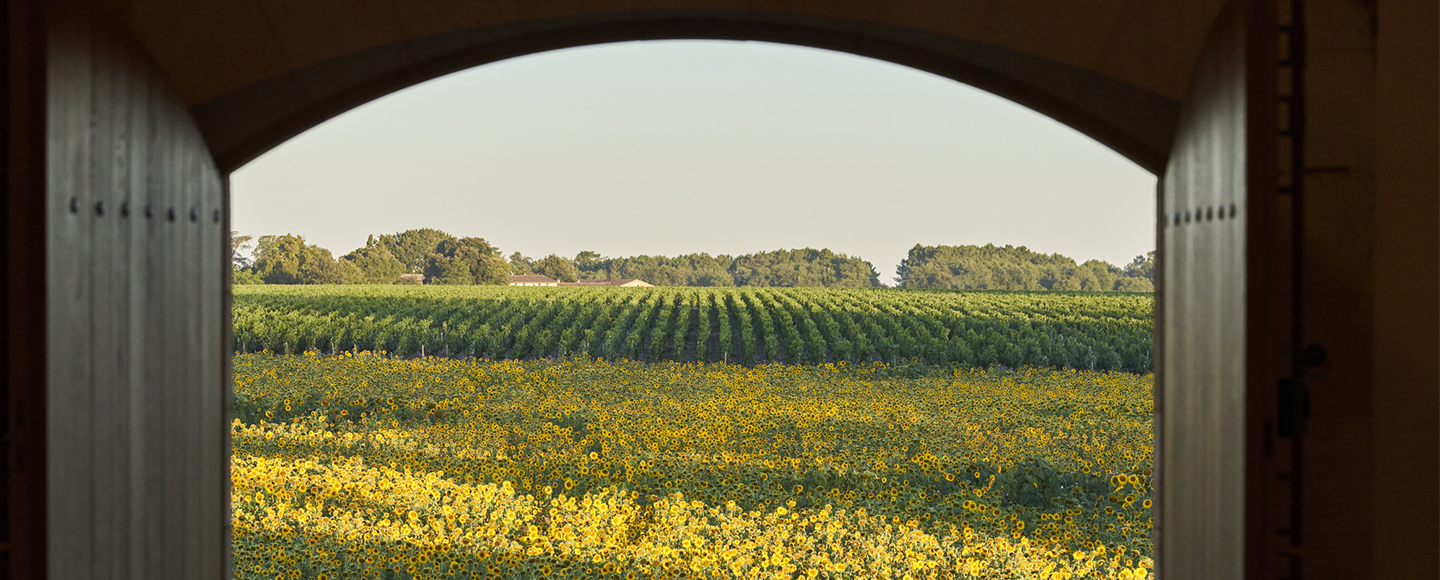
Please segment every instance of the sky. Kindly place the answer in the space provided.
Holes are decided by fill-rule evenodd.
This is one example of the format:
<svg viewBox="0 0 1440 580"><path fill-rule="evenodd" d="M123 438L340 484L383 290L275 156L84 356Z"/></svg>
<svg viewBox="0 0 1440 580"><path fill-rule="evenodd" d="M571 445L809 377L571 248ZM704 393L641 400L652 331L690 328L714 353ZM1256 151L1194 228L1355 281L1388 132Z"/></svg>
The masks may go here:
<svg viewBox="0 0 1440 580"><path fill-rule="evenodd" d="M641 41L590 46L535 54L465 70L405 89L342 114L278 146L231 174L232 229L254 235L295 233L339 256L363 245L368 235L426 227L487 239L508 255L516 250L534 258L592 250L607 256L750 253L765 250L821 247L869 260L888 285L912 245L998 244L1122 265L1154 248L1154 176L1105 146L1039 113L968 85L903 66L838 52L759 42L707 41Z"/></svg>

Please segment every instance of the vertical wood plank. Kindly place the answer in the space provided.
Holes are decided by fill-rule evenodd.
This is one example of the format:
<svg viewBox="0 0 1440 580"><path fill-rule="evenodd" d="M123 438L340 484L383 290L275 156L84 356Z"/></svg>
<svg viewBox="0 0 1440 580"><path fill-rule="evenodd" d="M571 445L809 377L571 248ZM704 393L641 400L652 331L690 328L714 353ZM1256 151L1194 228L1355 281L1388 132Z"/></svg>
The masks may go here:
<svg viewBox="0 0 1440 580"><path fill-rule="evenodd" d="M162 349L148 354L161 371L162 383L153 395L158 412L150 418L150 423L160 423L159 438L149 444L162 450L156 458L160 485L155 488L147 514L157 515L156 545L150 547L158 565L150 572L157 578L182 578L184 573L182 552L186 544L181 530L189 503L184 492L189 467L184 463L185 411L185 390L182 386L188 378L185 346L188 340L183 279L177 272L183 268L184 240L180 233L178 222L185 176L181 152L174 146L158 151L162 161L162 171L157 174L159 199L163 212L158 221L160 248L159 294L164 302L152 314L161 321ZM164 115L160 118L156 141L173 144L180 136L180 128L174 116Z"/></svg>
<svg viewBox="0 0 1440 580"><path fill-rule="evenodd" d="M1158 385L1162 403L1157 409L1157 426L1160 506L1157 533L1164 537L1157 558L1159 577L1173 579L1243 578L1245 572L1246 378L1246 260L1247 129L1244 22L1239 2L1232 2L1217 22L1196 71L1162 185L1161 228L1164 333Z"/></svg>
<svg viewBox="0 0 1440 580"><path fill-rule="evenodd" d="M128 578L143 577L148 571L144 543L146 519L143 515L147 506L144 500L148 488L146 479L147 453L144 436L147 418L145 397L150 384L147 380L147 326L152 316L147 303L148 291L147 274L154 265L149 258L150 220L146 219L145 210L151 184L149 180L154 154L147 145L152 136L153 117L149 101L159 92L148 84L136 82L128 106L131 117L127 146L131 170L128 188L122 204L128 204L128 215L124 217L130 251L125 262L128 291L125 305L127 317L126 349L130 390L126 393L125 409L128 413L130 430L124 438L130 461L126 468L130 484L126 504L132 515L127 532L129 537ZM143 59L135 55L132 66L143 69Z"/></svg>
<svg viewBox="0 0 1440 580"><path fill-rule="evenodd" d="M164 501L166 492L164 476L166 465L165 394L161 387L169 382L163 355L171 345L167 338L169 319L164 315L167 302L165 273L168 268L166 230L166 177L172 169L164 152L151 150L146 168L146 186L143 200L145 269L141 273L144 285L144 318L142 324L144 382L139 396L141 421L136 425L140 431L135 438L144 462L140 469L137 511L148 514L138 526L140 542L138 570L141 574L159 576L162 551L160 547L165 539L160 535L168 509ZM155 111L147 120L147 141L166 137L164 116Z"/></svg>
<svg viewBox="0 0 1440 580"><path fill-rule="evenodd" d="M129 286L124 283L126 243L120 234L121 219L118 200L125 197L131 165L127 136L130 132L128 110L135 75L128 54L112 49L118 44L112 32L97 27L94 36L94 90L92 96L94 139L89 156L94 200L80 211L80 221L89 225L94 250L86 265L92 273L91 302L92 382L89 386L96 406L93 420L94 478L90 483L94 499L94 566L89 575L93 578L125 578L128 574L129 509L128 396L131 386L127 380L124 339L129 320L125 307Z"/></svg>
<svg viewBox="0 0 1440 580"><path fill-rule="evenodd" d="M206 410L201 403L206 381L200 369L204 356L210 350L203 341L202 325L209 314L200 308L204 302L200 296L204 285L200 283L201 267L207 245L203 244L199 232L198 210L205 188L200 167L200 158L209 154L203 149L177 148L181 163L180 214L176 221L177 234L180 240L180 266L174 279L177 288L182 289L179 306L185 325L183 337L187 341L183 380L173 389L183 394L184 407L180 417L180 430L192 439L183 445L183 491L186 507L184 517L175 530L182 536L175 545L184 546L181 572L185 578L199 578L201 546L200 524L204 511L202 489L206 471L214 467L202 464L204 438L195 438L205 421L200 417Z"/></svg>
<svg viewBox="0 0 1440 580"><path fill-rule="evenodd" d="M81 578L90 576L94 564L93 511L94 451L92 447L93 402L90 390L92 353L90 292L93 286L87 266L92 249L85 215L79 209L92 201L89 166L92 135L93 30L80 8L66 5L55 8L51 13L48 50L46 260L47 317L46 423L48 490L49 575L54 578Z"/></svg>
<svg viewBox="0 0 1440 580"><path fill-rule="evenodd" d="M50 12L47 191L47 386L49 522L49 576L57 578L201 579L227 577L228 478L219 470L228 458L224 403L228 386L221 345L224 325L221 222L205 213L206 208L223 209L222 180L186 108L139 44L97 8L82 2L57 2Z"/></svg>
<svg viewBox="0 0 1440 580"><path fill-rule="evenodd" d="M220 531L220 560L216 562L220 570L216 577L229 578L234 566L231 549L233 529L231 525L232 502L231 475L232 464L231 415L233 396L233 366L234 341L232 335L232 255L230 243L230 187L228 174L220 179L219 204L220 219L219 234L223 240L220 248L219 267L223 273L219 281L221 285L218 320L222 340L217 346L220 363L218 384L221 426L216 459L221 466L216 475L221 479L216 483L224 503L217 525Z"/></svg>
<svg viewBox="0 0 1440 580"><path fill-rule="evenodd" d="M195 494L200 500L200 513L193 534L200 542L196 578L230 572L224 565L230 535L222 532L229 527L229 448L227 444L229 406L224 403L231 388L222 360L229 341L224 330L230 326L230 318L224 304L228 257L228 232L221 225L223 183L206 152L193 160L200 172L199 181L202 185L197 205L200 209L197 231L200 243L196 247L200 260L195 284L200 300L197 311L200 322L200 339L193 345L199 349L199 373L195 385L200 396L198 432L204 437L196 443L200 450L198 469L201 475ZM205 503L221 497L225 509L217 509Z"/></svg>

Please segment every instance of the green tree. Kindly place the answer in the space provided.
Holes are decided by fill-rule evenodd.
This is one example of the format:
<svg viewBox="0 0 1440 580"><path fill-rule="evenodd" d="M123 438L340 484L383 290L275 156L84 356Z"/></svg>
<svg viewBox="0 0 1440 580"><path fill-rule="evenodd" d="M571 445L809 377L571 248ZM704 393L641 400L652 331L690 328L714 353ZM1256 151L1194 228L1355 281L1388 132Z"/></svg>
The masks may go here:
<svg viewBox="0 0 1440 580"><path fill-rule="evenodd" d="M826 249L803 248L792 250L782 250L744 255L735 258L731 269L737 286L786 287L880 287L878 274L870 263L860 259Z"/></svg>
<svg viewBox="0 0 1440 580"><path fill-rule="evenodd" d="M1125 277L1123 270L1107 262L1099 260L1089 260L1082 264L1076 273L1082 277L1081 289L1089 291L1106 291L1117 290L1117 282Z"/></svg>
<svg viewBox="0 0 1440 580"><path fill-rule="evenodd" d="M368 283L364 278L364 273L358 265L352 261L341 259L337 259L335 272L328 283L341 284L355 284ZM326 256L330 255L327 249Z"/></svg>
<svg viewBox="0 0 1440 580"><path fill-rule="evenodd" d="M580 277L586 279L593 279L597 278L596 274L604 270L609 259L604 257L597 252L587 250L579 252L575 257L573 261L579 272Z"/></svg>
<svg viewBox="0 0 1440 580"><path fill-rule="evenodd" d="M264 280L252 271L245 269L234 271L232 275L232 284L241 285L264 284Z"/></svg>
<svg viewBox="0 0 1440 580"><path fill-rule="evenodd" d="M1116 281L1114 290L1126 292L1154 292L1154 286L1151 280L1141 277L1122 277Z"/></svg>
<svg viewBox="0 0 1440 580"><path fill-rule="evenodd" d="M373 236L367 241L367 247L380 247L388 252L404 266L404 273L421 273L426 268L428 255L435 251L442 241L456 239L451 234L435 229L423 228L403 231L399 233Z"/></svg>
<svg viewBox="0 0 1440 580"><path fill-rule="evenodd" d="M282 236L260 236L257 246L254 273L267 284L332 284L353 283L356 270L342 267L332 256L329 250L306 243L301 236L287 234Z"/></svg>
<svg viewBox="0 0 1440 580"><path fill-rule="evenodd" d="M1129 264L1124 267L1124 271L1125 275L1130 277L1145 278L1153 283L1154 277L1154 265L1155 251L1153 250L1142 256L1138 256Z"/></svg>
<svg viewBox="0 0 1440 580"><path fill-rule="evenodd" d="M534 272L562 282L576 282L579 277L579 270L573 262L566 258L551 254L535 262L532 268Z"/></svg>
<svg viewBox="0 0 1440 580"><path fill-rule="evenodd" d="M427 257L424 272L428 283L441 284L487 284L502 285L509 284L510 266L501 256L500 250L481 238L467 237L442 241Z"/></svg>
<svg viewBox="0 0 1440 580"><path fill-rule="evenodd" d="M259 238L255 254L254 273L267 283L274 284L301 284L300 264L304 260L306 244L300 236L287 234L282 236L267 235Z"/></svg>
<svg viewBox="0 0 1440 580"><path fill-rule="evenodd" d="M1141 273L1149 271L1144 258L1137 258L1135 263L1122 269L1103 261L1093 260L1078 265L1071 258L1058 254L1041 254L1022 247L988 245L984 246L925 246L916 244L897 269L899 286L907 288L985 289L1024 290L1149 291L1154 288Z"/></svg>
<svg viewBox="0 0 1440 580"><path fill-rule="evenodd" d="M583 252L576 256L575 263L583 279L635 278L660 286L732 286L777 287L811 286L816 287L880 287L879 276L869 262L825 249L804 248L751 254L734 257L701 253L673 257L644 255L620 258L604 258L593 252Z"/></svg>
<svg viewBox="0 0 1440 580"><path fill-rule="evenodd" d="M512 272L516 274L531 274L535 273L533 266L535 262L532 258L527 257L517 251L512 254L509 258L510 267Z"/></svg>
<svg viewBox="0 0 1440 580"><path fill-rule="evenodd" d="M356 277L358 283L373 284L393 284L399 279L400 275L406 272L406 267L383 247L378 245L368 245L352 252L342 257L341 261L355 266L358 270Z"/></svg>

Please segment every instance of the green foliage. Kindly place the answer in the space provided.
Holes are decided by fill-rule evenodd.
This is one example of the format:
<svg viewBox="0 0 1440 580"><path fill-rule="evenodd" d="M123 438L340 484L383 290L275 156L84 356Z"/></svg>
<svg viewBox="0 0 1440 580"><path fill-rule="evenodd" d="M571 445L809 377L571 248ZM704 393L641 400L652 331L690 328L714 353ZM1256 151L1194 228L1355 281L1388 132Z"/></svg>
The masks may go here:
<svg viewBox="0 0 1440 580"><path fill-rule="evenodd" d="M1154 278L1154 264L1156 252L1152 250L1143 256L1138 256L1129 264L1124 267L1124 272L1128 277L1139 278L1143 278L1153 282Z"/></svg>
<svg viewBox="0 0 1440 580"><path fill-rule="evenodd" d="M579 252L575 257L574 262L578 269L583 272L593 273L603 269L601 262L607 259L597 252L587 250Z"/></svg>
<svg viewBox="0 0 1440 580"><path fill-rule="evenodd" d="M344 267L335 260L327 249L305 243L302 237L291 234L280 236L260 236L257 247L254 273L267 284L342 284L353 283L359 270L352 267Z"/></svg>
<svg viewBox="0 0 1440 580"><path fill-rule="evenodd" d="M886 362L911 377L954 365L968 367L1025 366L1147 372L1152 368L1153 298L1145 294L1037 292L944 292L876 289L754 288L735 289L523 287L460 288L383 286L290 288L257 286L234 289L234 333L236 350L286 352L366 349L408 355L534 359L580 353L612 359L756 363Z"/></svg>
<svg viewBox="0 0 1440 580"><path fill-rule="evenodd" d="M452 235L436 229L423 228L391 234L370 237L365 246L383 248L404 266L404 273L422 273L426 267L429 254L435 252L440 243L445 240L454 239Z"/></svg>
<svg viewBox="0 0 1440 580"><path fill-rule="evenodd" d="M741 286L762 287L880 287L879 276L869 262L825 249L804 248L751 254L732 257L727 255L689 254L673 257L643 255L623 258L606 258L589 251L579 253L574 260L582 279L602 279L635 278L659 286L723 287Z"/></svg>
<svg viewBox="0 0 1440 580"><path fill-rule="evenodd" d="M768 287L855 287L860 288L880 286L879 276L870 263L825 249L804 248L795 250L782 250L737 256L731 269L737 286Z"/></svg>
<svg viewBox="0 0 1440 580"><path fill-rule="evenodd" d="M1140 258L1123 270L1101 260L1093 260L1077 265L1073 259L1059 254L1041 254L1022 247L988 245L984 246L924 246L916 244L897 269L899 286L906 288L955 289L1105 291L1153 292L1152 274L1153 252L1148 260Z"/></svg>
<svg viewBox="0 0 1440 580"><path fill-rule="evenodd" d="M1154 286L1152 280L1142 277L1124 277L1116 280L1114 290L1122 292L1154 292Z"/></svg>
<svg viewBox="0 0 1440 580"><path fill-rule="evenodd" d="M535 261L518 251L511 254L508 260L511 266L512 273L518 275L532 274L536 273L533 269Z"/></svg>
<svg viewBox="0 0 1440 580"><path fill-rule="evenodd" d="M552 254L535 262L531 269L534 273L546 276L561 282L576 282L579 277L579 270L571 260L557 255Z"/></svg>
<svg viewBox="0 0 1440 580"><path fill-rule="evenodd" d="M232 273L232 284L239 285L247 285L264 284L265 282L260 276L249 270L237 270Z"/></svg>
<svg viewBox="0 0 1440 580"><path fill-rule="evenodd" d="M599 279L640 279L656 286L717 287L799 287L870 288L883 287L871 263L826 249L779 250L738 256L699 254L607 258L594 251L581 251L573 260L552 254L538 261L516 252L503 259L498 248L479 238L457 238L437 229L420 229L369 237L366 245L335 261L325 249L305 244L301 236L262 236L251 271L270 284L369 284L412 283L398 278L403 273L423 273L430 284L506 284L510 274L542 274L563 282ZM1139 257L1122 269L1097 259L1078 264L1060 254L1042 255L1021 246L915 246L899 267L897 280L903 288L1154 292L1154 251ZM246 269L245 244L251 238L232 231L232 247L237 271Z"/></svg>
<svg viewBox="0 0 1440 580"><path fill-rule="evenodd" d="M307 253L307 246L301 237L287 234L283 236L261 236L256 252L256 262L254 267L256 275L267 283L282 284L301 284L300 265Z"/></svg>
<svg viewBox="0 0 1440 580"><path fill-rule="evenodd" d="M384 247L377 245L368 245L342 257L341 261L352 265L358 269L356 276L358 283L369 284L391 284L397 282L401 274L405 272L405 266L388 251Z"/></svg>
<svg viewBox="0 0 1440 580"><path fill-rule="evenodd" d="M481 238L468 237L444 239L438 244L434 251L427 255L424 272L427 282L434 284L454 284L465 285L482 284L509 285L510 266L500 255L500 251Z"/></svg>

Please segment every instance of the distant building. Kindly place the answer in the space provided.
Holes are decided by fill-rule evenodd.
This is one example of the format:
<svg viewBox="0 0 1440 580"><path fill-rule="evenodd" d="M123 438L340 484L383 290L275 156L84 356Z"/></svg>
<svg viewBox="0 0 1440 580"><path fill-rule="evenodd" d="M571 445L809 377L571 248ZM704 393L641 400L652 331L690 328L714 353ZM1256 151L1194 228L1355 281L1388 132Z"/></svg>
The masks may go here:
<svg viewBox="0 0 1440 580"><path fill-rule="evenodd" d="M638 279L617 279L583 280L575 282L560 282L543 275L511 275L511 286L555 286L578 287L652 287L653 285Z"/></svg>
<svg viewBox="0 0 1440 580"><path fill-rule="evenodd" d="M511 275L510 286L556 286L561 284L555 280L543 275Z"/></svg>
<svg viewBox="0 0 1440 580"><path fill-rule="evenodd" d="M400 275L400 284L423 284L425 277L423 274L417 274L408 273Z"/></svg>
<svg viewBox="0 0 1440 580"><path fill-rule="evenodd" d="M575 282L561 282L557 284L560 286L610 287L653 287L653 285L642 280L636 279L605 279L603 280L582 280Z"/></svg>

